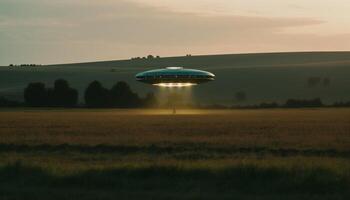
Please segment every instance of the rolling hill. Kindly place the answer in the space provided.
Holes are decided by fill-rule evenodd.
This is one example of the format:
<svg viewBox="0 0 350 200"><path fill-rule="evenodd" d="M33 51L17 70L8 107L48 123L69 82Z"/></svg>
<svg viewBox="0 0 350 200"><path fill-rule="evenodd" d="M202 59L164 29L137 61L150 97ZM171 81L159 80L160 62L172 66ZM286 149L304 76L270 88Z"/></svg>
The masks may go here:
<svg viewBox="0 0 350 200"><path fill-rule="evenodd" d="M309 99L318 97L328 104L337 101L350 101L350 52L296 52L294 53L272 53L215 55L172 57L148 59L142 59L122 60L82 63L49 65L37 67L0 67L0 96L4 96L10 99L21 100L23 89L29 82L41 81L51 87L55 79L63 78L69 81L71 85L79 90L81 99L83 99L83 92L89 82L99 79L105 87L110 87L117 81L127 81L135 91L142 95L150 91L159 93L158 89L134 81L134 75L143 70L173 66L180 66L207 70L216 74L216 81L192 88L193 97L196 101L205 104L223 104L230 105L239 103L235 100L235 94L241 91L245 93L248 99L240 104L250 104L275 101L282 102L289 98ZM309 79L317 80L314 84L307 83Z"/></svg>

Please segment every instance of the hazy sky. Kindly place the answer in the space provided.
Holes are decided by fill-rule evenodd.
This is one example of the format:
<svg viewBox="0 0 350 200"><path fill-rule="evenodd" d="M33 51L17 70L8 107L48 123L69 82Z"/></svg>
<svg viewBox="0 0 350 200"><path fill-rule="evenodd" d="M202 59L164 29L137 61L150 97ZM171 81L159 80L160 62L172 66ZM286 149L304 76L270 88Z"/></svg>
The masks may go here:
<svg viewBox="0 0 350 200"><path fill-rule="evenodd" d="M165 56L192 54L208 54L281 51L301 51L350 50L350 0L0 0L0 65L7 65L11 63L61 63L118 59L151 54Z"/></svg>

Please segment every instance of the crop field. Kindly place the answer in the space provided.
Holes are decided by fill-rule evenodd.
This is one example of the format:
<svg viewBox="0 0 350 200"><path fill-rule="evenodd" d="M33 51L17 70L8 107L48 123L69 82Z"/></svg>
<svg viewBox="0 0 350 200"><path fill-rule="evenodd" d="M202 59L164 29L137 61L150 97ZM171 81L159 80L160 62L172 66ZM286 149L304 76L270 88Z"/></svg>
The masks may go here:
<svg viewBox="0 0 350 200"><path fill-rule="evenodd" d="M272 109L250 110L179 110L175 116L168 110L66 109L57 110L49 109L0 109L0 199L183 199L350 199L350 109Z"/></svg>

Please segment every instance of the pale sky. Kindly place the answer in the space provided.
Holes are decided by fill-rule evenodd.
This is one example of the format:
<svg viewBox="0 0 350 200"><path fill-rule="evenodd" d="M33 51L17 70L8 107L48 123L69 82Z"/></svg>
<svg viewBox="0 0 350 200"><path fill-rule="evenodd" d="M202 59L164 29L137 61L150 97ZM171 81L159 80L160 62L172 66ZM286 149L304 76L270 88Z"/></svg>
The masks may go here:
<svg viewBox="0 0 350 200"><path fill-rule="evenodd" d="M0 65L27 63L65 63L104 60L124 59L137 56L145 56L149 54L164 56L235 53L261 52L298 51L343 51L350 50L350 0L345 0L0 0Z"/></svg>

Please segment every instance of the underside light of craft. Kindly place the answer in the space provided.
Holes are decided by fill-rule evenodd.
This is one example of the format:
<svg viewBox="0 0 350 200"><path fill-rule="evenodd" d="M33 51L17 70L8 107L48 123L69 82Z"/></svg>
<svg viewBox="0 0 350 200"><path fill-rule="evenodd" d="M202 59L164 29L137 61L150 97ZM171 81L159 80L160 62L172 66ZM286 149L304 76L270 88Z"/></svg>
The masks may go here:
<svg viewBox="0 0 350 200"><path fill-rule="evenodd" d="M203 83L215 80L215 75L209 72L200 70L192 69L187 69L180 67L166 67L168 68L152 70L139 73L136 76L136 80L145 83L150 84L161 87L189 87L197 85Z"/></svg>

